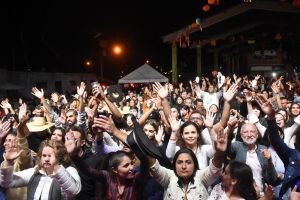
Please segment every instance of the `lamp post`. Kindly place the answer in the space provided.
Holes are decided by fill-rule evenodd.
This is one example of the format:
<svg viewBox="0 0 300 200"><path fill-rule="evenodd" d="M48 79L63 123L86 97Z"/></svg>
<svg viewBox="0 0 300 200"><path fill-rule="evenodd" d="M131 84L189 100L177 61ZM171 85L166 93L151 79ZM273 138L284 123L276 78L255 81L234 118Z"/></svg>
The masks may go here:
<svg viewBox="0 0 300 200"><path fill-rule="evenodd" d="M100 79L103 80L103 76L104 77L103 75L104 73L103 69L104 65L104 59L106 56L107 43L106 40L100 40L99 45L99 56L100 72Z"/></svg>

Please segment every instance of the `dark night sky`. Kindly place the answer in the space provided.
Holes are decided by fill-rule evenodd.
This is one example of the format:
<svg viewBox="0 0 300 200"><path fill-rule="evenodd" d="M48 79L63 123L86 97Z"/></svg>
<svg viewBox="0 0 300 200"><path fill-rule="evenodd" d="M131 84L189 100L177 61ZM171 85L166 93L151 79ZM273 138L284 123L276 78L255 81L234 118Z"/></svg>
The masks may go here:
<svg viewBox="0 0 300 200"><path fill-rule="evenodd" d="M98 41L94 37L97 33L101 33L101 39L105 39L110 44L117 42L123 46L124 50L124 54L119 57L113 57L108 53L105 65L111 66L109 69L119 70L126 69L132 70L144 63L147 58L151 61L150 65L155 66L162 66L167 69L171 69L171 51L170 46L162 42L161 37L193 22L198 17L202 17L204 14L202 10L203 0L196 0L174 1L167 0L153 1L120 1L114 0L104 1L100 0L70 1L38 1L34 3L21 3L17 1L10 1L10 5L2 6L0 15L1 19L0 48L1 54L0 67L12 68L25 70L28 65L32 71L84 71L83 61L88 58L96 58L98 53Z"/></svg>

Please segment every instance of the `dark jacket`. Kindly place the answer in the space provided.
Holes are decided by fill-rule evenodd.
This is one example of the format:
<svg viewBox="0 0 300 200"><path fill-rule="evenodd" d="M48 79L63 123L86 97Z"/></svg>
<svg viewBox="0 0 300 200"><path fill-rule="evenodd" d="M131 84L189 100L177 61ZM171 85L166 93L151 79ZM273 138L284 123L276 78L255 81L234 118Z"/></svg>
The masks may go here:
<svg viewBox="0 0 300 200"><path fill-rule="evenodd" d="M297 149L293 149L288 147L280 137L278 133L278 127L275 120L271 120L273 121L268 121L268 128L267 128L270 135L269 134L270 141L273 147L280 158L283 162L285 167L285 171L284 178L282 183L282 187L280 191L279 196L282 197L290 187L293 187L297 181L298 180L300 179L300 151Z"/></svg>
<svg viewBox="0 0 300 200"><path fill-rule="evenodd" d="M104 195L103 186L98 182L94 181L93 177L91 177L82 172L78 166L76 166L78 170L79 175L81 179L82 189L78 195L76 196L76 200L87 200L104 199ZM97 156L93 154L89 148L84 148L84 153L82 157L80 158L86 165L99 170L103 169L103 160L101 159Z"/></svg>

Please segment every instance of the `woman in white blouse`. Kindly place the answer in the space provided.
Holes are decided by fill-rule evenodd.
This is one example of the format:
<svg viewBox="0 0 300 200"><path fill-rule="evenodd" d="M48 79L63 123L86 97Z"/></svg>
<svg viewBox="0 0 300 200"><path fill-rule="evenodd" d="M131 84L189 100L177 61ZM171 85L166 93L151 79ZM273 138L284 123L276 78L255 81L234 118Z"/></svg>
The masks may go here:
<svg viewBox="0 0 300 200"><path fill-rule="evenodd" d="M201 131L199 127L195 122L189 121L186 122L180 126L180 123L175 119L171 117L169 118L172 130L171 136L167 146L166 152L166 156L168 157L170 161L172 161L176 152L183 147L185 147L191 149L195 154L197 158L199 166L199 169L203 169L209 165L209 161L213 156L215 152L213 145L204 145L202 140Z"/></svg>

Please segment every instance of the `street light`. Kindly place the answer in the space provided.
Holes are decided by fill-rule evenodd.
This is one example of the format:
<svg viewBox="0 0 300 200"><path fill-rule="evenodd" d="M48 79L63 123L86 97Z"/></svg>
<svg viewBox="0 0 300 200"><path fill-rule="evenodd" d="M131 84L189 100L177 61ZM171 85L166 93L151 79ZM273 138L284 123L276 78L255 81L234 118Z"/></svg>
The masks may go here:
<svg viewBox="0 0 300 200"><path fill-rule="evenodd" d="M122 47L118 45L114 45L113 48L113 53L117 55L120 55L122 52Z"/></svg>

